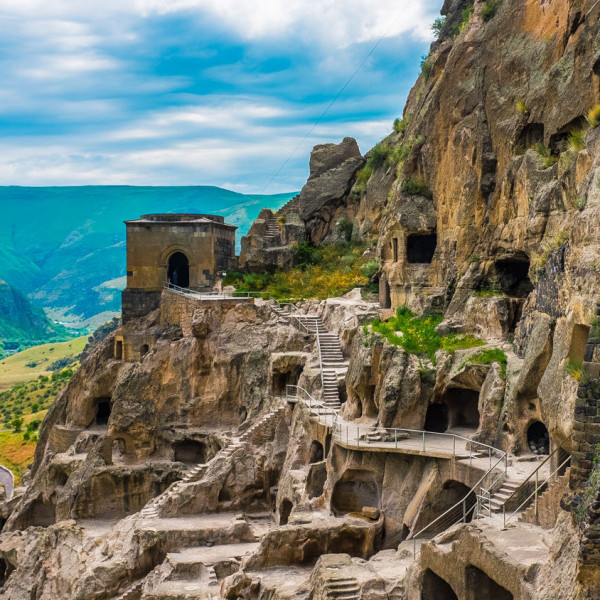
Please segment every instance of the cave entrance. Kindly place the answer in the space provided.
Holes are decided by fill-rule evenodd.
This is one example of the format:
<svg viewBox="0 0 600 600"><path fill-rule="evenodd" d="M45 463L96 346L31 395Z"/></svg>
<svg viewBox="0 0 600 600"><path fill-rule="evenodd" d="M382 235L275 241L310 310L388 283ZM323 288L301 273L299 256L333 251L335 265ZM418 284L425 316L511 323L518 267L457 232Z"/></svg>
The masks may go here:
<svg viewBox="0 0 600 600"><path fill-rule="evenodd" d="M527 123L519 135L518 146L523 151L530 148L536 144L544 142L544 125L540 123Z"/></svg>
<svg viewBox="0 0 600 600"><path fill-rule="evenodd" d="M424 572L421 593L421 600L458 600L458 597L448 583L429 569Z"/></svg>
<svg viewBox="0 0 600 600"><path fill-rule="evenodd" d="M117 340L115 344L115 358L119 360L122 360L123 356L123 343L121 340Z"/></svg>
<svg viewBox="0 0 600 600"><path fill-rule="evenodd" d="M279 525L287 525L293 506L292 502L286 499L281 502L280 508L280 514Z"/></svg>
<svg viewBox="0 0 600 600"><path fill-rule="evenodd" d="M204 443L194 440L181 440L183 441L178 441L173 444L174 454L174 460L186 464L202 464L206 463L207 453L206 446Z"/></svg>
<svg viewBox="0 0 600 600"><path fill-rule="evenodd" d="M56 522L55 509L55 504L52 500L44 501L41 497L32 502L29 512L28 526L48 527L52 525Z"/></svg>
<svg viewBox="0 0 600 600"><path fill-rule="evenodd" d="M282 396L286 394L286 387L289 385L297 385L299 379L303 368L302 364L294 366L282 371L274 370L272 377L272 391L274 396Z"/></svg>
<svg viewBox="0 0 600 600"><path fill-rule="evenodd" d="M386 309L391 307L391 293L390 286L385 276L380 277L380 303L382 308Z"/></svg>
<svg viewBox="0 0 600 600"><path fill-rule="evenodd" d="M449 423L448 418L448 405L445 403L433 403L428 407L425 420L424 429L426 431L441 433L446 431Z"/></svg>
<svg viewBox="0 0 600 600"><path fill-rule="evenodd" d="M458 388L449 388L444 395L444 400L448 407L448 419L449 423L448 428L455 428L478 429L480 417L478 408L479 398L479 392L473 390Z"/></svg>
<svg viewBox="0 0 600 600"><path fill-rule="evenodd" d="M4 559L0 559L0 587L4 586L4 585L11 574L14 570L14 566L10 563Z"/></svg>
<svg viewBox="0 0 600 600"><path fill-rule="evenodd" d="M584 130L587 126L587 120L585 116L580 115L562 127L559 131L550 136L549 146L553 155L558 156L562 153L568 150L569 138L575 132Z"/></svg>
<svg viewBox="0 0 600 600"><path fill-rule="evenodd" d="M310 449L310 454L309 463L312 464L322 461L324 457L324 452L323 445L317 441L312 441Z"/></svg>
<svg viewBox="0 0 600 600"><path fill-rule="evenodd" d="M513 594L490 578L485 572L470 564L466 570L466 589L467 593L466 600L513 600Z"/></svg>
<svg viewBox="0 0 600 600"><path fill-rule="evenodd" d="M168 266L168 281L170 285L177 286L184 288L189 288L189 262L187 256L181 252L176 252L169 257Z"/></svg>
<svg viewBox="0 0 600 600"><path fill-rule="evenodd" d="M407 239L406 254L408 263L423 264L431 263L437 246L437 237L436 233L430 233L426 234L410 234Z"/></svg>
<svg viewBox="0 0 600 600"><path fill-rule="evenodd" d="M545 425L540 421L535 421L527 428L527 443L529 448L534 454L543 455L549 454L550 446L550 442L549 433Z"/></svg>
<svg viewBox="0 0 600 600"><path fill-rule="evenodd" d="M147 344L143 344L140 349L140 356L142 357L146 355L149 351L149 345Z"/></svg>
<svg viewBox="0 0 600 600"><path fill-rule="evenodd" d="M331 508L335 516L339 516L354 512L358 512L362 511L363 507L372 507L379 508L379 498L378 487L374 475L371 471L361 470L347 470L335 484L331 501Z"/></svg>
<svg viewBox="0 0 600 600"><path fill-rule="evenodd" d="M529 277L530 262L528 257L515 257L496 260L494 264L493 272L490 283L490 287L503 293L510 297L521 298L526 298L533 290L533 285Z"/></svg>
<svg viewBox="0 0 600 600"><path fill-rule="evenodd" d="M107 426L110 418L112 407L112 401L110 397L102 397L96 399L95 425L100 426Z"/></svg>

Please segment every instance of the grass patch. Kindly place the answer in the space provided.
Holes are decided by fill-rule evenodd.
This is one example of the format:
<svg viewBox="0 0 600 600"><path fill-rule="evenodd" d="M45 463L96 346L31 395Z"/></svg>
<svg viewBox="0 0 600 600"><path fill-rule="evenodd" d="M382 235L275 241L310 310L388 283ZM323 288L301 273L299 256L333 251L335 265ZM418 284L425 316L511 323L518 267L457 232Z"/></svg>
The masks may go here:
<svg viewBox="0 0 600 600"><path fill-rule="evenodd" d="M484 298L501 297L506 297L506 294L500 290L495 289L491 288L482 288L473 292L473 296L478 297Z"/></svg>
<svg viewBox="0 0 600 600"><path fill-rule="evenodd" d="M583 211L585 208L587 204L587 197L583 195L581 195L576 198L575 202L575 206L579 211Z"/></svg>
<svg viewBox="0 0 600 600"><path fill-rule="evenodd" d="M378 266L371 253L365 253L366 243L341 242L336 244L316 247L307 242L302 242L295 247L296 267L274 273L252 274L230 273L224 279L224 285L234 285L239 292L261 292L278 300L323 299L340 296L357 287L371 287L373 278L377 272Z"/></svg>
<svg viewBox="0 0 600 600"><path fill-rule="evenodd" d="M581 380L583 373L583 366L582 362L573 360L569 360L567 363L566 368L567 373L574 379L577 381Z"/></svg>
<svg viewBox="0 0 600 600"><path fill-rule="evenodd" d="M515 104L515 105L517 112L525 116L529 114L529 109L523 100L517 100Z"/></svg>
<svg viewBox="0 0 600 600"><path fill-rule="evenodd" d="M600 103L597 103L589 112L587 118L588 125L592 128L597 128L600 124Z"/></svg>
<svg viewBox="0 0 600 600"><path fill-rule="evenodd" d="M456 334L445 336L439 336L435 330L442 320L440 315L427 315L420 317L416 315L406 307L400 307L397 311L395 316L385 321L375 319L371 324L371 331L381 334L390 344L402 347L407 353L422 356L427 356L435 365L435 354L439 349L451 352L461 348L469 348L484 345L484 341L469 335L464 336ZM368 331L366 325L363 331Z"/></svg>
<svg viewBox="0 0 600 600"><path fill-rule="evenodd" d="M88 336L82 336L65 342L39 345L7 357L0 361L0 391L8 389L20 383L31 381L41 376L46 375L51 366L58 361L67 357L74 358L82 352L88 340Z"/></svg>
<svg viewBox="0 0 600 600"><path fill-rule="evenodd" d="M408 115L402 119L397 118L394 122L393 127L394 131L399 134L403 135L411 120L411 115Z"/></svg>
<svg viewBox="0 0 600 600"><path fill-rule="evenodd" d="M489 365L495 362L500 365L500 375L503 380L506 376L507 366L507 357L504 351L495 347L494 349L488 349L469 357L461 364L459 368L462 368L469 363L473 363L483 365Z"/></svg>
<svg viewBox="0 0 600 600"><path fill-rule="evenodd" d="M544 169L552 167L560 158L552 154L551 149L546 146L543 142L538 142L533 146L533 150L535 150L538 154L542 165Z"/></svg>
<svg viewBox="0 0 600 600"><path fill-rule="evenodd" d="M358 172L355 184L353 188L360 192L365 192L367 184L373 172L373 168L367 164Z"/></svg>
<svg viewBox="0 0 600 600"><path fill-rule="evenodd" d="M579 129L570 133L567 142L567 148L570 153L575 154L582 150L586 148L585 139L585 130Z"/></svg>
<svg viewBox="0 0 600 600"><path fill-rule="evenodd" d="M402 183L401 187L401 191L410 195L419 195L431 198L431 193L425 181L420 175L414 177L405 179Z"/></svg>
<svg viewBox="0 0 600 600"><path fill-rule="evenodd" d="M373 171L384 166L388 160L392 152L390 145L384 142L380 142L380 143L373 147L370 152L367 164Z"/></svg>
<svg viewBox="0 0 600 600"><path fill-rule="evenodd" d="M428 81L433 73L434 69L434 63L432 59L431 59L429 55L423 55L421 62L421 72L426 81Z"/></svg>

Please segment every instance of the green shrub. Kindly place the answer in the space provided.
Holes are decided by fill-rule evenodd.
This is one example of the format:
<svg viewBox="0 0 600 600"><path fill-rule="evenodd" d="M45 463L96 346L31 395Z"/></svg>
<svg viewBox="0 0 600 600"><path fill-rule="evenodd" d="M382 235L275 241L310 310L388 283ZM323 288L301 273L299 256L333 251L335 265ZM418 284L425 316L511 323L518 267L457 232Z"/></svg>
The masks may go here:
<svg viewBox="0 0 600 600"><path fill-rule="evenodd" d="M600 124L600 103L597 103L589 112L587 118L588 123L591 128L597 128Z"/></svg>
<svg viewBox="0 0 600 600"><path fill-rule="evenodd" d="M278 216L278 223L281 227L282 226L287 223L287 216L286 214L282 214Z"/></svg>
<svg viewBox="0 0 600 600"><path fill-rule="evenodd" d="M410 195L421 195L427 197L431 197L431 194L429 190L427 185L424 180L421 176L416 176L414 177L405 179L402 183L401 188L402 192L406 193Z"/></svg>
<svg viewBox="0 0 600 600"><path fill-rule="evenodd" d="M524 115L528 115L529 113L529 109L523 100L517 100L515 104L516 109L520 114Z"/></svg>
<svg viewBox="0 0 600 600"><path fill-rule="evenodd" d="M587 202L587 197L583 195L581 195L576 198L575 202L575 206L579 211L583 211L585 209Z"/></svg>
<svg viewBox="0 0 600 600"><path fill-rule="evenodd" d="M301 269L311 265L317 264L321 258L321 254L318 248L308 241L303 241L293 248L293 251L295 262ZM266 286L267 281L263 287Z"/></svg>
<svg viewBox="0 0 600 600"><path fill-rule="evenodd" d="M485 298L496 297L504 297L505 293L499 290L491 288L484 288L473 291L473 296Z"/></svg>
<svg viewBox="0 0 600 600"><path fill-rule="evenodd" d="M23 418L21 417L16 417L12 419L11 424L14 433L19 433L21 430L23 423Z"/></svg>
<svg viewBox="0 0 600 600"><path fill-rule="evenodd" d="M500 375L503 379L506 377L507 363L507 356L501 349L495 348L493 349L488 349L469 357L461 364L459 368L463 368L467 363L472 363L487 365L497 362L500 366Z"/></svg>
<svg viewBox="0 0 600 600"><path fill-rule="evenodd" d="M372 174L373 170L374 169L368 164L358 172L355 184L355 188L361 192L365 191L368 182Z"/></svg>
<svg viewBox="0 0 600 600"><path fill-rule="evenodd" d="M353 223L346 218L342 218L336 224L339 231L342 235L346 242L350 242L352 237L353 227Z"/></svg>
<svg viewBox="0 0 600 600"><path fill-rule="evenodd" d="M485 0L484 6L481 13L484 21L489 21L495 16L498 9L500 5L502 0Z"/></svg>
<svg viewBox="0 0 600 600"><path fill-rule="evenodd" d="M583 374L583 365L581 361L569 360L566 366L566 370L569 375L573 378L578 381L580 380Z"/></svg>
<svg viewBox="0 0 600 600"><path fill-rule="evenodd" d="M559 159L557 156L553 155L550 149L542 142L538 142L532 147L538 154L540 158L542 166L545 168L548 168L554 165Z"/></svg>
<svg viewBox="0 0 600 600"><path fill-rule="evenodd" d="M390 145L384 142L381 142L371 149L367 163L373 171L384 166L389 158L392 151Z"/></svg>
<svg viewBox="0 0 600 600"><path fill-rule="evenodd" d="M407 353L429 357L431 361L435 363L435 353L441 349L452 352L460 348L466 348L483 345L483 341L471 336L462 336L454 334L443 337L439 336L435 330L442 320L440 315L427 315L419 317L405 307L399 307L395 316L383 322L376 318L371 324L371 330L382 335L387 341L393 345L402 347Z"/></svg>
<svg viewBox="0 0 600 600"><path fill-rule="evenodd" d="M428 81L433 73L434 69L434 63L432 59L427 55L423 55L421 63L421 70L422 74L426 81Z"/></svg>
<svg viewBox="0 0 600 600"><path fill-rule="evenodd" d="M394 131L399 134L404 134L411 120L411 115L407 115L402 119L398 119L400 118L395 119L393 127Z"/></svg>
<svg viewBox="0 0 600 600"><path fill-rule="evenodd" d="M582 150L586 148L585 141L585 130L579 129L570 133L567 143L567 148L570 153L575 154Z"/></svg>
<svg viewBox="0 0 600 600"><path fill-rule="evenodd" d="M363 276L369 279L373 277L378 273L379 269L379 264L377 260L371 260L366 263L360 267L361 272Z"/></svg>
<svg viewBox="0 0 600 600"><path fill-rule="evenodd" d="M461 31L465 28L469 21L474 11L474 4L470 2L462 11L462 21L460 25L460 31Z"/></svg>
<svg viewBox="0 0 600 600"><path fill-rule="evenodd" d="M29 361L31 362L27 362L25 366L28 368L35 368L38 364L38 362L34 361Z"/></svg>
<svg viewBox="0 0 600 600"><path fill-rule="evenodd" d="M444 28L445 22L446 22L446 18L447 17L443 16L438 18L432 23L431 28L437 39L438 38L439 39Z"/></svg>

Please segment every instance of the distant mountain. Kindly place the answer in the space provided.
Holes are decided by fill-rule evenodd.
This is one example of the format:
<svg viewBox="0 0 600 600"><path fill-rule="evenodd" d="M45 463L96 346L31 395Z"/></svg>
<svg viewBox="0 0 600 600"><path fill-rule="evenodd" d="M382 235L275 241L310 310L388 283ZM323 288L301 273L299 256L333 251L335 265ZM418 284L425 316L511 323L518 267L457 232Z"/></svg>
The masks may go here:
<svg viewBox="0 0 600 600"><path fill-rule="evenodd" d="M263 207L278 209L295 193L270 196L244 195L220 188L206 186L176 187L87 186L83 187L0 187L0 278L26 294L37 305L44 308L51 317L72 326L96 326L120 312L120 291L125 285L125 231L124 220L136 218L142 214L158 212L195 212L221 214L230 222L238 226L238 242Z"/></svg>
<svg viewBox="0 0 600 600"><path fill-rule="evenodd" d="M0 357L7 351L11 351L42 343L66 340L71 337L67 329L52 322L40 308L33 306L23 294L4 281L0 280Z"/></svg>

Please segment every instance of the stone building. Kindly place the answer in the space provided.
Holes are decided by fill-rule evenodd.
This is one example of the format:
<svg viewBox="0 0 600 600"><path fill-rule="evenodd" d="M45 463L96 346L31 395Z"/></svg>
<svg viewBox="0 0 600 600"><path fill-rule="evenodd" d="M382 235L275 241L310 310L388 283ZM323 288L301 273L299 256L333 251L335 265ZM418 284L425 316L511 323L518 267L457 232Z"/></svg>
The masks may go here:
<svg viewBox="0 0 600 600"><path fill-rule="evenodd" d="M124 322L144 315L158 307L162 289L168 285L200 291L210 291L217 276L236 266L235 247L235 226L226 224L222 216L199 214L148 214L134 220L126 221L127 259L127 286L122 295L122 313Z"/></svg>

